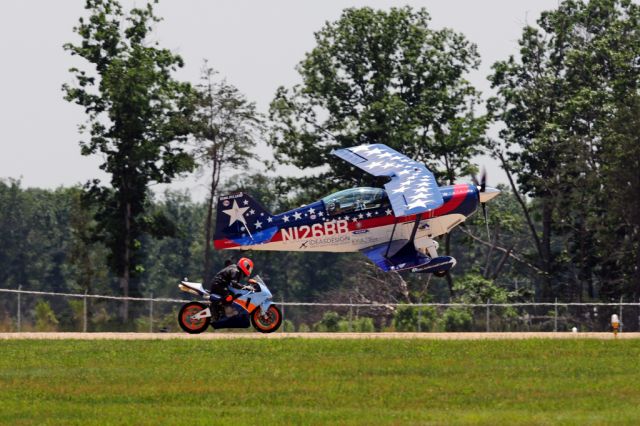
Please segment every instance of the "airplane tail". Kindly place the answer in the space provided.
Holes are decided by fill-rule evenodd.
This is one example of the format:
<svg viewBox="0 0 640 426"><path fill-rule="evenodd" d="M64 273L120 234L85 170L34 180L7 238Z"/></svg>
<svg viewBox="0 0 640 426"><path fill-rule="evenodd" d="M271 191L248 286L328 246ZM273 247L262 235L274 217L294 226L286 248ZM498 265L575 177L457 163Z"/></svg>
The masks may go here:
<svg viewBox="0 0 640 426"><path fill-rule="evenodd" d="M265 243L269 241L277 231L275 224L274 216L265 209L262 205L247 194L240 192L219 197L217 205L216 226L214 237L214 249L230 249Z"/></svg>

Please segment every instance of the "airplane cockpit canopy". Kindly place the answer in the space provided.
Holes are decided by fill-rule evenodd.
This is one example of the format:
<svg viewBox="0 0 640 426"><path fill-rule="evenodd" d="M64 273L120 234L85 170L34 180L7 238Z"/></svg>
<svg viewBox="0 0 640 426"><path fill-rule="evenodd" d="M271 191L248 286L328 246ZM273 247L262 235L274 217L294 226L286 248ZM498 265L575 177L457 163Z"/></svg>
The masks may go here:
<svg viewBox="0 0 640 426"><path fill-rule="evenodd" d="M352 212L372 209L381 207L390 204L388 198L384 189L371 187L360 187L344 190L327 196L322 199L329 214L333 216Z"/></svg>

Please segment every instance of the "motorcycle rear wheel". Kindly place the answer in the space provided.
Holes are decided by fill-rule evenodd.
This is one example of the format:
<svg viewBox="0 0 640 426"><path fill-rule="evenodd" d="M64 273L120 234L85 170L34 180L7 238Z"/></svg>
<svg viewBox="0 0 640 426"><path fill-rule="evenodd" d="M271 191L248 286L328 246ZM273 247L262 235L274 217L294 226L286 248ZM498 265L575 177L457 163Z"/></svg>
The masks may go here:
<svg viewBox="0 0 640 426"><path fill-rule="evenodd" d="M262 333L270 333L275 331L279 328L281 324L283 319L281 310L275 305L271 305L267 311L263 316L260 308L256 308L251 315L251 322L254 328L258 331Z"/></svg>
<svg viewBox="0 0 640 426"><path fill-rule="evenodd" d="M210 318L206 317L207 318L193 319L191 317L206 308L207 306L202 303L196 302L190 302L184 305L183 305L178 314L178 322L181 328L186 332L190 334L198 334L204 332L209 325Z"/></svg>

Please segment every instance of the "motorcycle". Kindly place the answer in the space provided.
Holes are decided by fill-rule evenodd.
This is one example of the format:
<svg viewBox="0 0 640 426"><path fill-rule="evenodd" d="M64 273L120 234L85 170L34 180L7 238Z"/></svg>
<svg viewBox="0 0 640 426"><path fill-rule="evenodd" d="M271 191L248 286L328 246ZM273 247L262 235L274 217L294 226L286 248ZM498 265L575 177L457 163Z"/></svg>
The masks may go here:
<svg viewBox="0 0 640 426"><path fill-rule="evenodd" d="M178 321L181 328L186 332L192 334L203 333L210 324L214 329L229 328L247 328L251 325L258 331L262 333L270 333L275 331L280 327L283 318L281 310L272 302L272 295L263 280L257 275L249 280L249 284L242 287L229 289L233 299L231 303L225 305L218 303L221 297L206 290L201 283L183 281L177 286L180 290L203 298L202 302L193 301L183 305L178 314Z"/></svg>

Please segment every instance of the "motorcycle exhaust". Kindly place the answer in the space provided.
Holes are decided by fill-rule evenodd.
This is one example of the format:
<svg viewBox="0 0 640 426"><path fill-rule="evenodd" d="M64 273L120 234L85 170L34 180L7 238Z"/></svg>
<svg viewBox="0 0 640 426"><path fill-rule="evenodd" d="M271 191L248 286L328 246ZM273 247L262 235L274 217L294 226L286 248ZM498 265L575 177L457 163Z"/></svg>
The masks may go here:
<svg viewBox="0 0 640 426"><path fill-rule="evenodd" d="M179 286L178 286L181 291L196 295L200 295L200 293L194 289L183 284L179 284Z"/></svg>

